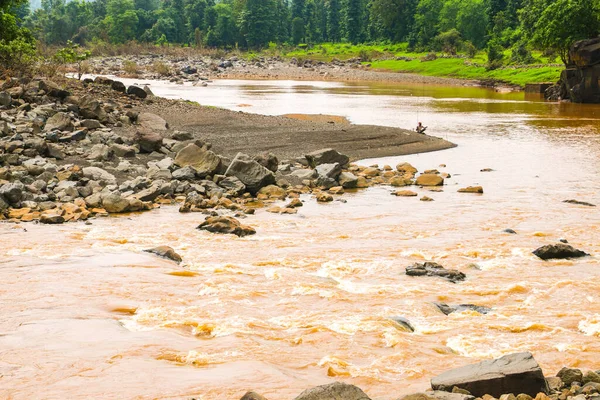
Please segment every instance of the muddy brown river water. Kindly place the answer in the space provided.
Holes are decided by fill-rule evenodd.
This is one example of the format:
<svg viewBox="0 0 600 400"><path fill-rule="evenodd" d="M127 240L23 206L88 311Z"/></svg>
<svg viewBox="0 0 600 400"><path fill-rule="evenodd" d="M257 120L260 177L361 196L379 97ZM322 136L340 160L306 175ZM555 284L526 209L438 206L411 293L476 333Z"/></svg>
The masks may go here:
<svg viewBox="0 0 600 400"><path fill-rule="evenodd" d="M256 236L241 238L215 235L195 229L203 215L178 213L177 207L168 206L149 213L93 220L92 226L78 223L55 226L0 223L0 399L236 399L251 388L274 400L291 399L307 387L339 380L358 385L374 399L390 400L427 387L430 377L450 368L517 351L531 351L549 376L564 366L600 369L600 217L597 209L561 202L570 198L600 204L600 106L545 103L518 93L506 94L475 88L321 82L221 81L204 88L153 83L154 93L249 112L276 114L296 113L341 115L356 123L412 127L420 118L430 133L457 143L458 148L434 153L360 161L365 164L393 165L406 160L422 171L433 167L452 174L441 192L417 191L433 198L433 202L390 196L391 188L380 187L343 195L346 201L321 205L309 198L297 215L276 215L261 211L244 221L257 229ZM456 284L439 279L403 275L406 265L429 259L468 274L466 281ZM593 255L585 259L545 262L532 255L531 250L562 238ZM432 303L440 301L450 304L472 303L493 308L487 316L468 311L444 315ZM140 251L164 244L174 247L185 258L182 267ZM416 332L405 332L389 319L399 315L411 320ZM470 185L483 185L484 195L460 194L455 190ZM516 235L502 232L514 228Z"/></svg>

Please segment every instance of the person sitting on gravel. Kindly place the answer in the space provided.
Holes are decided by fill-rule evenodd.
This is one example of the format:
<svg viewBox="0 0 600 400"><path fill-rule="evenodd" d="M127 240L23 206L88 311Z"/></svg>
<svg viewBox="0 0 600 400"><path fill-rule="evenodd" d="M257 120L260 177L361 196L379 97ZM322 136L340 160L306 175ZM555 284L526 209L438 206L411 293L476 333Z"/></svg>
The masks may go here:
<svg viewBox="0 0 600 400"><path fill-rule="evenodd" d="M424 134L424 133L427 128L426 126L423 126L421 122L418 122L418 124L416 130L417 133Z"/></svg>

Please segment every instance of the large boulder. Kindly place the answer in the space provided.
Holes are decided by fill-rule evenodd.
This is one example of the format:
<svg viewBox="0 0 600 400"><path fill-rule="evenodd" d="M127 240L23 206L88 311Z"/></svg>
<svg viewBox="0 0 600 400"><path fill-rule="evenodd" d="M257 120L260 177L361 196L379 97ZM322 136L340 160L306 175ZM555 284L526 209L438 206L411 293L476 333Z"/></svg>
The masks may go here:
<svg viewBox="0 0 600 400"><path fill-rule="evenodd" d="M440 186L444 184L444 180L440 175L434 174L421 174L416 180L416 185L425 186Z"/></svg>
<svg viewBox="0 0 600 400"><path fill-rule="evenodd" d="M147 94L145 90L144 92L144 89L137 86L132 85L127 88L127 94L135 96L139 98L143 99L147 97Z"/></svg>
<svg viewBox="0 0 600 400"><path fill-rule="evenodd" d="M79 113L83 118L97 120L104 123L108 120L108 116L106 112L102 107L99 101L95 100L91 95L85 95L80 99L79 104Z"/></svg>
<svg viewBox="0 0 600 400"><path fill-rule="evenodd" d="M174 161L176 166L183 167L193 167L199 177L204 177L210 175L212 175L220 169L221 165L221 158L213 152L200 147L193 143L191 143L177 153Z"/></svg>
<svg viewBox="0 0 600 400"><path fill-rule="evenodd" d="M254 159L256 161L261 165L273 172L277 172L279 163L278 158L273 154L268 152L255 156Z"/></svg>
<svg viewBox="0 0 600 400"><path fill-rule="evenodd" d="M151 153L155 151L159 151L162 146L163 142L163 137L157 132L152 130L146 129L140 129L136 131L133 139L135 143L139 145L140 152L145 153Z"/></svg>
<svg viewBox="0 0 600 400"><path fill-rule="evenodd" d="M214 233L233 234L242 237L249 235L255 234L256 232L252 227L243 225L236 219L232 217L222 216L217 216L215 217L207 217L204 222L197 227L197 229L204 230Z"/></svg>
<svg viewBox="0 0 600 400"><path fill-rule="evenodd" d="M110 213L119 213L126 212L129 208L130 202L118 194L110 194L102 197L102 205L105 210Z"/></svg>
<svg viewBox="0 0 600 400"><path fill-rule="evenodd" d="M340 153L335 150L331 149L323 149L305 155L305 157L311 167L315 168L317 166L323 164L339 163L341 167L345 167L349 162L349 157Z"/></svg>
<svg viewBox="0 0 600 400"><path fill-rule="evenodd" d="M2 197L10 204L15 204L21 201L23 198L25 187L21 182L16 182L12 183L5 184L0 186L0 197Z"/></svg>
<svg viewBox="0 0 600 400"><path fill-rule="evenodd" d="M319 386L307 389L297 396L294 400L371 400L361 389L356 386L340 382L335 382L333 383Z"/></svg>
<svg viewBox="0 0 600 400"><path fill-rule="evenodd" d="M227 177L221 181L217 184L228 192L234 194L232 195L238 196L244 193L246 189L246 187L238 178L234 177Z"/></svg>
<svg viewBox="0 0 600 400"><path fill-rule="evenodd" d="M238 153L227 169L225 175L228 176L235 176L245 185L247 190L254 194L256 194L261 188L270 184L275 184L275 175L269 170L250 158L250 157L242 153Z"/></svg>
<svg viewBox="0 0 600 400"><path fill-rule="evenodd" d="M8 92L4 91L2 92L0 92L0 106L8 106L10 105L12 101L12 97Z"/></svg>
<svg viewBox="0 0 600 400"><path fill-rule="evenodd" d="M321 177L335 179L339 176L342 171L341 165L338 163L330 163L326 164L321 164L316 167L317 174Z"/></svg>
<svg viewBox="0 0 600 400"><path fill-rule="evenodd" d="M46 131L60 130L61 131L73 131L73 125L70 116L66 113L62 112L58 112L51 117L46 121L45 128Z"/></svg>
<svg viewBox="0 0 600 400"><path fill-rule="evenodd" d="M51 81L47 80L40 80L39 85L40 89L45 91L49 96L58 98L63 99L69 96L70 94L68 91L61 88L55 83Z"/></svg>
<svg viewBox="0 0 600 400"><path fill-rule="evenodd" d="M149 113L140 113L137 118L137 123L143 127L156 131L166 131L168 128L168 123L164 119L159 116L155 114Z"/></svg>
<svg viewBox="0 0 600 400"><path fill-rule="evenodd" d="M575 248L567 244L557 243L558 244L546 245L541 247L533 251L533 254L544 260L553 259L580 258L579 257L589 256L589 254Z"/></svg>
<svg viewBox="0 0 600 400"><path fill-rule="evenodd" d="M431 379L431 385L434 390L452 391L454 387L466 390L476 397L482 397L487 394L499 399L502 394L513 393L519 394L523 393L533 397L540 393L548 393L548 387L542 371L530 352L524 352L507 355L498 359L484 361L479 363L458 368L443 373Z"/></svg>
<svg viewBox="0 0 600 400"><path fill-rule="evenodd" d="M160 257L172 260L178 263L182 262L182 257L177 253L175 251L172 247L163 245L149 249L143 250L156 255Z"/></svg>
<svg viewBox="0 0 600 400"><path fill-rule="evenodd" d="M342 172L337 178L340 185L345 189L347 189L356 188L358 183L358 177L353 174L354 173L348 172Z"/></svg>

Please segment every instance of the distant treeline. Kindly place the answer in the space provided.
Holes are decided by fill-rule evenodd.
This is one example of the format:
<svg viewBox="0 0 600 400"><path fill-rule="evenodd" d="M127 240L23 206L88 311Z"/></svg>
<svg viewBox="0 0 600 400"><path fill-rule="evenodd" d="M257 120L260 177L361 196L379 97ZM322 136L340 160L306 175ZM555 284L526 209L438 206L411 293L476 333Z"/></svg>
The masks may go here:
<svg viewBox="0 0 600 400"><path fill-rule="evenodd" d="M564 58L566 48L574 40L596 36L600 31L600 0L219 0L72 0L41 0L41 7L31 12L23 5L16 12L36 38L46 44L62 44L70 40L83 45L96 41L119 44L133 40L161 45L172 44L226 48L260 49L275 44L312 44L324 42L364 43L369 42L407 42L410 49L445 51L452 54L458 51L473 52L485 48L492 63L496 53L500 58L504 49L511 48L513 54L527 62L532 47L542 50L553 51Z"/></svg>

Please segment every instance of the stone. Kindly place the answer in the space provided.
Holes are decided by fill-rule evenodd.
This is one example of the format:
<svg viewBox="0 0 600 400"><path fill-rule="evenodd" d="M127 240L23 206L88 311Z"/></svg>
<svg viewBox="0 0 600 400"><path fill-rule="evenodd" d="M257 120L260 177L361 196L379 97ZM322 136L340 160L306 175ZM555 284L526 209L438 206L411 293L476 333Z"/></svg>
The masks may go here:
<svg viewBox="0 0 600 400"><path fill-rule="evenodd" d="M322 193L317 194L316 198L317 202L324 203L333 201L333 196L327 193L322 192Z"/></svg>
<svg viewBox="0 0 600 400"><path fill-rule="evenodd" d="M145 84L147 85L144 85L143 90L146 92L147 96L154 96L154 94L151 89L149 85Z"/></svg>
<svg viewBox="0 0 600 400"><path fill-rule="evenodd" d="M168 127L168 123L161 117L155 114L149 113L140 113L137 118L137 124L145 128L150 129L156 131L167 131Z"/></svg>
<svg viewBox="0 0 600 400"><path fill-rule="evenodd" d="M63 112L59 112L50 117L46 122L45 127L45 131L51 131L56 130L65 131L69 131L73 130L73 125L69 114Z"/></svg>
<svg viewBox="0 0 600 400"><path fill-rule="evenodd" d="M134 85L132 85L127 88L126 94L133 95L139 98L144 99L147 97L147 93L144 89Z"/></svg>
<svg viewBox="0 0 600 400"><path fill-rule="evenodd" d="M7 183L9 184L0 185L0 196L8 203L13 205L19 203L23 199L25 186L20 182Z"/></svg>
<svg viewBox="0 0 600 400"><path fill-rule="evenodd" d="M400 197L415 197L419 195L415 192L408 190L399 190L401 191L397 191L390 193L393 195Z"/></svg>
<svg viewBox="0 0 600 400"><path fill-rule="evenodd" d="M389 317L389 319L396 323L402 330L409 332L413 332L415 331L414 327L407 318L400 316L391 316L393 317Z"/></svg>
<svg viewBox="0 0 600 400"><path fill-rule="evenodd" d="M335 382L333 383L319 386L307 389L297 396L294 400L371 400L361 389L356 386L340 382Z"/></svg>
<svg viewBox="0 0 600 400"><path fill-rule="evenodd" d="M111 89L122 93L126 93L126 86L120 81L113 81L111 85Z"/></svg>
<svg viewBox="0 0 600 400"><path fill-rule="evenodd" d="M570 199L568 200L564 200L563 203L568 203L573 204L586 206L590 207L594 207L597 206L593 204L588 202L576 200L574 199Z"/></svg>
<svg viewBox="0 0 600 400"><path fill-rule="evenodd" d="M312 168L322 164L327 164L338 163L342 168L348 165L349 161L349 157L340 153L335 150L331 149L322 149L305 155L306 160Z"/></svg>
<svg viewBox="0 0 600 400"><path fill-rule="evenodd" d="M250 158L246 155L242 153L238 153L227 169L225 173L226 176L235 176L245 185L247 190L253 194L255 194L263 187L272 184L276 184L275 175L269 170Z"/></svg>
<svg viewBox="0 0 600 400"><path fill-rule="evenodd" d="M482 186L469 186L469 187L458 189L458 192L461 193L474 193L483 194L484 191L483 190Z"/></svg>
<svg viewBox="0 0 600 400"><path fill-rule="evenodd" d="M194 180L196 176L196 171L193 167L189 166L185 166L187 167L180 168L173 171L172 176L174 179L181 180Z"/></svg>
<svg viewBox="0 0 600 400"><path fill-rule="evenodd" d="M111 149L107 145L101 144L95 144L90 150L90 152L87 157L88 160L98 161L100 162L104 161L108 161L112 159L114 154Z"/></svg>
<svg viewBox="0 0 600 400"><path fill-rule="evenodd" d="M108 120L108 116L106 112L102 107L99 101L95 99L90 95L86 95L81 98L79 106L79 113L83 118L97 120L101 122L105 122Z"/></svg>
<svg viewBox="0 0 600 400"><path fill-rule="evenodd" d="M5 106L5 107L9 106L12 102L12 97L8 92L4 91L0 92L0 106Z"/></svg>
<svg viewBox="0 0 600 400"><path fill-rule="evenodd" d="M282 188L281 188L276 185L269 185L262 188L258 191L258 194L266 195L269 198L273 198L284 199L287 195L287 191Z"/></svg>
<svg viewBox="0 0 600 400"><path fill-rule="evenodd" d="M110 194L102 197L102 205L105 210L110 213L119 213L126 212L129 207L129 201L118 194Z"/></svg>
<svg viewBox="0 0 600 400"><path fill-rule="evenodd" d="M505 229L501 232L512 234L516 234L518 233L514 230L510 228L506 228L508 229Z"/></svg>
<svg viewBox="0 0 600 400"><path fill-rule="evenodd" d="M90 129L98 129L102 127L101 123L97 120L93 119L85 119L80 121L80 125L83 127Z"/></svg>
<svg viewBox="0 0 600 400"><path fill-rule="evenodd" d="M274 154L270 153L267 152L256 156L255 155L254 160L264 167L273 172L277 172L279 163L278 159Z"/></svg>
<svg viewBox="0 0 600 400"><path fill-rule="evenodd" d="M40 80L39 85L40 89L45 91L49 96L64 99L70 95L68 91L61 88L55 83L49 80Z"/></svg>
<svg viewBox="0 0 600 400"><path fill-rule="evenodd" d="M541 369L531 353L524 352L506 355L498 359L483 361L479 363L457 368L443 373L431 379L431 387L435 390L451 391L454 386L467 390L474 396L481 397L487 394L497 398L506 393L522 393L531 396L535 396L539 393L548 393L548 388Z"/></svg>
<svg viewBox="0 0 600 400"><path fill-rule="evenodd" d="M131 146L124 145L122 144L113 143L110 145L110 149L114 154L114 155L121 158L122 157L130 158L136 156L136 148Z"/></svg>
<svg viewBox="0 0 600 400"><path fill-rule="evenodd" d="M446 279L454 283L464 280L467 276L465 274L457 270L450 270L445 268L439 264L434 262L427 261L423 263L416 263L411 266L406 267L406 275L411 276L432 276L441 277Z"/></svg>
<svg viewBox="0 0 600 400"><path fill-rule="evenodd" d="M56 214L46 214L42 213L40 217L40 223L47 224L60 224L65 222L65 218L63 216Z"/></svg>
<svg viewBox="0 0 600 400"><path fill-rule="evenodd" d="M588 382L600 383L600 376L599 374L595 372L590 370L591 371L586 372L581 382L585 384L590 383Z"/></svg>
<svg viewBox="0 0 600 400"><path fill-rule="evenodd" d="M204 222L197 227L197 229L204 230L214 233L233 234L242 237L255 234L257 232L252 227L243 225L236 219L232 217L222 216L218 216L214 217L207 217Z"/></svg>
<svg viewBox="0 0 600 400"><path fill-rule="evenodd" d="M161 193L161 189L158 185L154 184L148 188L142 190L132 196L135 199L142 201L154 201Z"/></svg>
<svg viewBox="0 0 600 400"><path fill-rule="evenodd" d="M200 147L195 144L191 143L177 153L174 162L178 167L193 167L199 177L203 177L215 174L221 168L221 158L213 152Z"/></svg>
<svg viewBox="0 0 600 400"><path fill-rule="evenodd" d="M315 179L318 177L318 173L313 169L297 169L299 170L292 171L290 175L294 176L301 180L310 180Z"/></svg>
<svg viewBox="0 0 600 400"><path fill-rule="evenodd" d="M419 171L415 168L415 167L408 163L404 162L403 163L399 163L396 167L397 172L414 174Z"/></svg>
<svg viewBox="0 0 600 400"><path fill-rule="evenodd" d="M340 185L345 189L349 189L356 188L358 183L358 177L352 173L350 172L341 172L338 177L337 179Z"/></svg>
<svg viewBox="0 0 600 400"><path fill-rule="evenodd" d="M302 207L303 205L302 201L298 198L294 198L284 207L287 208L295 208Z"/></svg>
<svg viewBox="0 0 600 400"><path fill-rule="evenodd" d="M416 178L416 184L422 186L442 186L444 183L444 179L440 176L436 174L423 174Z"/></svg>
<svg viewBox="0 0 600 400"><path fill-rule="evenodd" d="M182 257L177 253L175 251L172 247L168 246L160 246L144 250L144 252L148 252L156 255L160 257L172 260L178 263L182 262Z"/></svg>
<svg viewBox="0 0 600 400"><path fill-rule="evenodd" d="M367 167L362 171L362 175L366 177L371 177L369 178L375 177L380 175L380 172L378 168L376 167Z"/></svg>
<svg viewBox="0 0 600 400"><path fill-rule="evenodd" d="M420 198L420 201L429 202L434 201L434 199L429 197L430 196L424 196Z"/></svg>
<svg viewBox="0 0 600 400"><path fill-rule="evenodd" d="M441 400L473 400L476 398L472 395L468 393L470 392L454 387L452 392L440 391L433 391L431 395L434 399Z"/></svg>
<svg viewBox="0 0 600 400"><path fill-rule="evenodd" d="M553 259L580 258L580 257L589 256L589 254L575 248L567 244L561 243L557 243L559 244L546 245L539 248L533 251L533 254L544 260Z"/></svg>
<svg viewBox="0 0 600 400"><path fill-rule="evenodd" d="M94 79L94 83L98 84L103 85L111 86L114 81L111 79L106 77L100 76L98 76Z"/></svg>
<svg viewBox="0 0 600 400"><path fill-rule="evenodd" d="M454 312L459 312L468 310L477 312L481 314L485 314L490 313L491 309L487 307L474 305L475 304L462 304L454 306L451 306L445 303L435 302L434 305L436 305L440 311L442 311L446 316Z"/></svg>
<svg viewBox="0 0 600 400"><path fill-rule="evenodd" d="M560 378L563 383L568 387L575 382L582 382L583 378L583 374L580 369L570 368L564 367L558 372L556 376Z"/></svg>
<svg viewBox="0 0 600 400"><path fill-rule="evenodd" d="M558 391L564 387L564 384L560 377L554 376L552 377L546 377L546 379L549 389L551 392L556 391ZM513 400L515 399L511 399L509 400Z"/></svg>
<svg viewBox="0 0 600 400"><path fill-rule="evenodd" d="M57 144L53 143L48 143L47 146L47 154L50 158L54 158L58 160L63 160L66 156L61 146Z"/></svg>
<svg viewBox="0 0 600 400"><path fill-rule="evenodd" d="M391 186L396 187L400 187L412 185L413 181L402 176L395 176L391 178L389 182Z"/></svg>
<svg viewBox="0 0 600 400"><path fill-rule="evenodd" d="M140 129L136 131L133 139L134 143L139 144L140 152L145 153L151 153L155 151L159 151L163 143L163 139L161 135L157 132L152 130L146 129Z"/></svg>
<svg viewBox="0 0 600 400"><path fill-rule="evenodd" d="M116 183L116 177L105 170L98 167L84 167L82 170L83 176L91 180L96 181L102 181L108 184L112 184Z"/></svg>
<svg viewBox="0 0 600 400"><path fill-rule="evenodd" d="M257 393L252 391L248 391L248 392L244 394L240 400L267 400L266 398L261 395Z"/></svg>
<svg viewBox="0 0 600 400"><path fill-rule="evenodd" d="M317 173L320 177L330 178L335 180L341 173L342 171L341 165L338 163L330 163L326 164L322 164L318 165L315 169Z"/></svg>

